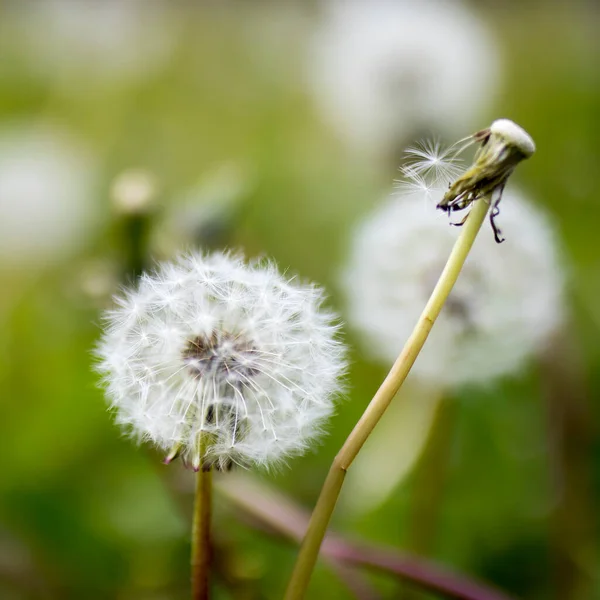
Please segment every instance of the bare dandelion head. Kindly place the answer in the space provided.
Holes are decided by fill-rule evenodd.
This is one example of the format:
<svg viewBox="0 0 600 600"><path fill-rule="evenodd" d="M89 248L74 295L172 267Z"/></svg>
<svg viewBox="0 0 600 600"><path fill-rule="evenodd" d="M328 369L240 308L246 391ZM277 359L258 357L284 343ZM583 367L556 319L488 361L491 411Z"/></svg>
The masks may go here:
<svg viewBox="0 0 600 600"><path fill-rule="evenodd" d="M515 123L507 119L500 119L493 122L490 127L479 131L466 138L464 148L474 143L480 144L472 165L453 181L439 202L437 207L449 213L466 209L474 202L482 200L491 204L490 221L496 242L501 243L504 239L494 220L500 213L499 206L507 180L521 161L530 157L535 152L535 144L527 132Z"/></svg>
<svg viewBox="0 0 600 600"><path fill-rule="evenodd" d="M167 462L179 454L196 469L215 467L225 469L236 463L242 465L271 465L287 456L303 452L320 432L325 419L331 415L345 365L344 348L337 339L336 316L322 308L323 292L319 287L296 284L283 278L272 264L246 264L240 257L218 254L187 256L172 264L163 264L154 275L144 275L137 289L127 291L117 299L118 308L106 314L106 327L98 348L99 368L118 423L128 428L138 439L151 441L168 453Z"/></svg>

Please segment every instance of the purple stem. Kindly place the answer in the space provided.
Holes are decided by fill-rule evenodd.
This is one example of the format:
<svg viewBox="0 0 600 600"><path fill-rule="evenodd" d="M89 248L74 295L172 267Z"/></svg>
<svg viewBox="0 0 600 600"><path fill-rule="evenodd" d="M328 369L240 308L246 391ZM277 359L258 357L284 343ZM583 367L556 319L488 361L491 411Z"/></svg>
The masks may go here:
<svg viewBox="0 0 600 600"><path fill-rule="evenodd" d="M459 600L512 600L508 595L485 584L477 582L439 566L433 562L403 553L391 548L388 549L366 543L351 543L334 534L328 534L324 541L321 552L324 558L333 559L351 565L363 566L378 571L395 574L425 589L442 593L447 597ZM229 474L216 485L217 489L246 514L298 544L302 541L310 517L307 512L281 493L272 490L248 476L239 474Z"/></svg>

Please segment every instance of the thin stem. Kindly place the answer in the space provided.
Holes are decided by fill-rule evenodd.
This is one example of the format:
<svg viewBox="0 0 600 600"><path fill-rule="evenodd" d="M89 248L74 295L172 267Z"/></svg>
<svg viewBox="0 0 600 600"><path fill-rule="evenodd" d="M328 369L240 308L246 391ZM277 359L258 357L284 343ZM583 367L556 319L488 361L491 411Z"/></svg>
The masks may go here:
<svg viewBox="0 0 600 600"><path fill-rule="evenodd" d="M490 199L483 198L474 204L433 292L414 330L392 368L338 454L335 458L325 481L315 508L285 595L285 600L298 600L304 597L317 559L320 548L344 481L347 470L391 402L409 373L457 279L469 252L488 212Z"/></svg>
<svg viewBox="0 0 600 600"><path fill-rule="evenodd" d="M209 578L211 547L211 535L210 531L211 515L212 470L201 470L197 474L196 489L192 530L192 548L191 559L192 581L192 600L207 600L209 596Z"/></svg>
<svg viewBox="0 0 600 600"><path fill-rule="evenodd" d="M411 493L406 549L421 555L427 555L431 551L434 544L443 493L449 467L452 441L454 432L456 406L451 398L443 398L439 404L433 419L427 442L416 468Z"/></svg>
<svg viewBox="0 0 600 600"><path fill-rule="evenodd" d="M445 485L449 469L452 442L454 430L456 406L452 398L442 398L437 407L429 433L429 438L416 468L411 491L410 505L408 511L408 528L405 545L406 549L420 556L430 555L435 545ZM403 600L410 600L421 597L411 589L402 594Z"/></svg>
<svg viewBox="0 0 600 600"><path fill-rule="evenodd" d="M549 516L553 598L587 598L593 596L594 580L594 565L598 559L594 538L597 519L590 494L592 475L592 457L596 428L590 404L591 399L582 365L582 358L571 333L572 329L568 323L557 333L543 356L541 378L545 391L544 406L548 411L549 463L553 496L553 510ZM585 560L580 558L585 548Z"/></svg>

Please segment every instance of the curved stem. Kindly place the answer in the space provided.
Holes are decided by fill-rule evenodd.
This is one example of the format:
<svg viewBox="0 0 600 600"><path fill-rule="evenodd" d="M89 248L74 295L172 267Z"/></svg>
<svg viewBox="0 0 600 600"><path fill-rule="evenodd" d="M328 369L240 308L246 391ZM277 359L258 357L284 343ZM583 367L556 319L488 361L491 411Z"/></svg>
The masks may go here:
<svg viewBox="0 0 600 600"><path fill-rule="evenodd" d="M192 600L207 600L209 596L209 579L211 544L210 526L211 515L212 473L209 469L205 471L201 469L197 474L196 489L192 530L192 548L191 559L192 581Z"/></svg>
<svg viewBox="0 0 600 600"><path fill-rule="evenodd" d="M298 600L304 597L332 514L341 490L347 470L389 405L409 373L457 279L469 252L488 212L490 199L483 198L475 203L455 244L444 269L428 302L420 317L414 330L392 368L334 460L323 486L315 508L285 595L285 600Z"/></svg>

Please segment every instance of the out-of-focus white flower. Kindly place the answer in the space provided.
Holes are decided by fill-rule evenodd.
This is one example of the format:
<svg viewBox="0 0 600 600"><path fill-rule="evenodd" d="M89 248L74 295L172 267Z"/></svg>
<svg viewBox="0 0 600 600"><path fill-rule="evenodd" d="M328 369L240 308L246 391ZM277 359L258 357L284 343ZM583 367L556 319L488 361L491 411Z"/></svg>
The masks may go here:
<svg viewBox="0 0 600 600"><path fill-rule="evenodd" d="M114 209L117 213L129 215L139 215L148 213L154 209L158 186L155 176L149 171L142 169L128 169L117 176L112 183L110 194Z"/></svg>
<svg viewBox="0 0 600 600"><path fill-rule="evenodd" d="M326 120L331 122L345 140L362 152L372 152L379 156L392 154L417 132L436 131L451 137L472 127L493 98L499 78L499 62L495 45L487 30L471 11L460 3L435 0L416 2L383 0L347 1L342 0L329 3L323 24L311 48L309 64L309 77L316 101Z"/></svg>
<svg viewBox="0 0 600 600"><path fill-rule="evenodd" d="M98 225L98 208L94 203L97 169L94 161L81 144L63 131L46 125L17 125L0 130L0 261L19 266L42 266L59 260L83 244L88 237L93 226Z"/></svg>
<svg viewBox="0 0 600 600"><path fill-rule="evenodd" d="M335 315L322 309L323 293L318 287L299 285L284 279L272 264L245 264L240 257L215 253L209 256L189 255L174 263L164 263L153 276L143 275L138 287L117 299L118 308L106 314L106 329L97 351L107 391L120 423L142 440L150 440L169 454L168 461L177 449L194 468L229 467L232 463L269 465L289 455L301 453L320 432L323 423L333 410L333 399L340 389L339 379L345 369L344 348L336 337Z"/></svg>
<svg viewBox="0 0 600 600"><path fill-rule="evenodd" d="M470 383L484 383L522 367L527 358L542 349L563 318L563 273L554 236L546 215L525 199L521 192L505 191L499 220L509 233L503 245L498 247L491 235L479 235L455 286L411 372L418 377L439 388ZM442 270L459 233L422 192L404 191L390 199L358 228L343 279L348 303L348 320L363 337L369 352L375 358L390 362L397 357L418 319ZM441 199L445 189L428 190L431 195Z"/></svg>
<svg viewBox="0 0 600 600"><path fill-rule="evenodd" d="M171 54L175 41L171 16L161 0L77 0L45 0L41 2L20 3L14 8L15 26L22 30L22 39L32 66L37 72L60 82L73 76L82 76L87 81L96 82L137 80L152 74L164 66Z"/></svg>

